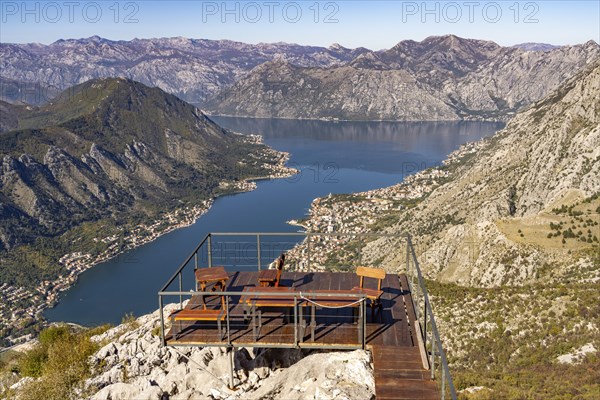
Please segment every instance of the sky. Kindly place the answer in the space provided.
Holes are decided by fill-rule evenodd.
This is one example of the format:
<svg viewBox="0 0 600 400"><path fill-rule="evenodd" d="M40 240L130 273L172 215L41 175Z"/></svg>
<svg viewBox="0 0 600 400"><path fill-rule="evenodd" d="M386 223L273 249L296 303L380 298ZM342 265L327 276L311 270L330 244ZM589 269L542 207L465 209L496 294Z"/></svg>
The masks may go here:
<svg viewBox="0 0 600 400"><path fill-rule="evenodd" d="M48 44L60 39L81 38L97 35L112 40L181 36L190 38L225 39L249 43L270 42L284 42L308 45L327 46L336 43L349 48L364 47L375 50L390 48L402 40L420 40L433 35L454 34L461 37L490 40L505 46L528 42L548 43L557 45L576 44L592 40L600 43L600 0L570 1L380 1L173 1L99 1L12 1L0 0L0 43L25 43L32 42Z"/></svg>

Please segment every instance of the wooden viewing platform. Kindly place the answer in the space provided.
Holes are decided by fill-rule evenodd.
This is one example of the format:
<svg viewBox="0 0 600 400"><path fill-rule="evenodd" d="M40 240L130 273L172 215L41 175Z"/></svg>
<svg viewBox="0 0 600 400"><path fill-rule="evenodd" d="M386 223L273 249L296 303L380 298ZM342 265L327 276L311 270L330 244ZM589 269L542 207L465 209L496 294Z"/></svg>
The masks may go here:
<svg viewBox="0 0 600 400"><path fill-rule="evenodd" d="M297 327L286 312L281 310L266 310L262 315L262 325L257 335L252 326L252 322L245 319L245 308L241 301L244 288L259 286L258 271L242 272L229 272L224 292L236 292L240 296L228 296L229 334L230 345L217 328L215 321L179 321L164 336L165 344L173 346L295 347L311 349L320 348L351 349L361 345L358 325L355 318L356 308L349 307L337 308L316 308L315 320L316 326L310 327L310 301L299 305L304 308L302 321L306 321L301 328ZM382 310L375 310L375 320L367 309L364 337L366 348L372 352L377 399L440 399L440 390L431 376L424 347L419 337L411 295L406 275L388 274L383 281ZM281 286L294 288L296 292L301 292L349 290L360 283L356 273L316 272L283 272L281 279ZM202 295L193 295L184 310L204 310ZM218 310L221 306L221 296L209 296L204 299L208 310ZM314 327L314 341L312 334Z"/></svg>

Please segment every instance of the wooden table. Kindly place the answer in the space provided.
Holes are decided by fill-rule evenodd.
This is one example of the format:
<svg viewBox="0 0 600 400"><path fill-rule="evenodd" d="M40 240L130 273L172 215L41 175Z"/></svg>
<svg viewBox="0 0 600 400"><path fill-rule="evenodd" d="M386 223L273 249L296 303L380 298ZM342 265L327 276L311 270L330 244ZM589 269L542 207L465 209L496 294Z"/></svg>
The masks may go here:
<svg viewBox="0 0 600 400"><path fill-rule="evenodd" d="M354 310L358 310L357 316L358 334L359 343L363 343L365 328L364 324L365 320L362 304L358 295L361 294L354 290L318 290L320 291L303 292L302 295L308 299L305 304L311 307L311 318L310 322L311 332L311 340L315 341L316 315L316 307L333 308L339 308L352 307L354 314ZM350 297L344 295L355 295L354 297ZM343 295L345 296L334 296L337 295Z"/></svg>
<svg viewBox="0 0 600 400"><path fill-rule="evenodd" d="M212 283L213 284L210 291L225 291L226 283L229 278L229 276L224 267L220 266L207 268L202 268L195 270L195 275L197 286L200 285L200 291L205 292L207 291L207 286ZM204 300L204 295L201 297L204 309L206 309L206 304ZM221 296L222 307L225 308L224 298L225 297Z"/></svg>
<svg viewBox="0 0 600 400"><path fill-rule="evenodd" d="M292 314L295 307L299 305L300 299L294 296L296 290L292 287L244 287L242 294L241 301L244 305L245 309L250 311L252 321L253 333L255 340L258 339L262 325L262 312L261 308L269 307L274 308L285 308L293 311L289 313ZM298 320L294 319L295 333L295 338L298 339L297 321L303 321L302 312L302 307L299 307L299 313ZM287 293L291 295L287 296L282 295Z"/></svg>

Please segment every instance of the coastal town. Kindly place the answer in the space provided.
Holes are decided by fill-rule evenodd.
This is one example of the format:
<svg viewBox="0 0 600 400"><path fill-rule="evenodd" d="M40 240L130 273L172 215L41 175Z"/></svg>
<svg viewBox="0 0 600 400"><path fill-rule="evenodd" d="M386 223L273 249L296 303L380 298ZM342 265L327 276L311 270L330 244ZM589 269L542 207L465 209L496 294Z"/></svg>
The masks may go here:
<svg viewBox="0 0 600 400"><path fill-rule="evenodd" d="M301 271L322 271L333 268L344 270L355 266L362 259L361 250L367 239L351 235L369 232L384 232L385 228L399 221L403 210L414 205L450 178L453 165L476 151L483 145L484 140L465 144L449 155L440 167L430 168L406 177L401 183L389 187L346 195L331 195L313 200L307 217L301 221L291 220L289 224L300 226L308 232L328 233L328 235L312 237L309 245L306 240L288 252L287 257L292 268ZM334 233L344 234L339 236L331 235Z"/></svg>
<svg viewBox="0 0 600 400"><path fill-rule="evenodd" d="M27 334L5 337L7 332L20 329L36 321L40 321L43 310L54 306L59 300L61 294L75 284L80 274L98 264L114 258L125 252L150 242L171 231L191 225L209 210L215 199L210 199L193 206L183 207L167 213L150 224L141 224L122 234L116 234L100 238L94 238L94 242L101 242L108 245L107 249L95 256L89 253L75 252L63 255L58 261L64 268L64 273L60 274L56 280L46 280L41 282L33 289L12 286L4 283L0 286L0 338L4 339L5 344L14 345L28 341L31 335ZM289 158L289 153L276 151L270 148L265 148L262 155L265 159L272 158L279 160L276 164L263 163L262 167L269 172L267 176L237 181L222 181L219 185L219 189L222 193L231 194L254 190L257 186L253 179L276 179L285 178L298 173L295 169L285 166ZM262 137L257 135L249 135L247 140L257 143L262 143ZM125 232L122 226L118 231Z"/></svg>
<svg viewBox="0 0 600 400"><path fill-rule="evenodd" d="M129 231L126 235L114 235L94 240L109 244L106 250L94 257L88 253L76 252L67 254L60 258L59 262L64 268L64 273L58 276L57 280L46 280L39 283L33 290L2 284L0 294L0 325L3 329L17 327L40 317L40 313L45 309L54 306L58 301L61 293L70 288L77 280L79 275L93 266L113 258L124 252L152 241L160 236L179 228L189 226L209 210L214 200L207 200L196 206L182 208L166 214L161 218L148 225L142 224ZM23 337L14 337L8 338L10 343L16 344L28 339L28 334Z"/></svg>

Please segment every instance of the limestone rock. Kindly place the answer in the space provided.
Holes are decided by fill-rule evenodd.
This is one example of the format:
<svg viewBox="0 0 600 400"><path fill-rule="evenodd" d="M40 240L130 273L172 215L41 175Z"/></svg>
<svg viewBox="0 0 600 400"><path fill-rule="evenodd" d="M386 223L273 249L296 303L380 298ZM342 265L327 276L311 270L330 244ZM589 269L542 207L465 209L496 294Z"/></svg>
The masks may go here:
<svg viewBox="0 0 600 400"><path fill-rule="evenodd" d="M284 399L324 398L368 399L373 397L374 382L369 353L364 351L341 352L305 353L297 349L236 349L234 356L235 371L234 375L235 391L227 388L230 380L227 349L212 347L203 348L193 347L161 347L160 338L152 333L159 320L160 313L156 312L138 318L134 325L121 325L91 339L104 344L90 359L94 376L85 382L85 389L95 393L91 398L95 400L134 398L161 399L161 395L184 400L200 398L231 399L263 398ZM179 305L171 304L163 309L166 316Z"/></svg>

